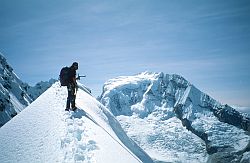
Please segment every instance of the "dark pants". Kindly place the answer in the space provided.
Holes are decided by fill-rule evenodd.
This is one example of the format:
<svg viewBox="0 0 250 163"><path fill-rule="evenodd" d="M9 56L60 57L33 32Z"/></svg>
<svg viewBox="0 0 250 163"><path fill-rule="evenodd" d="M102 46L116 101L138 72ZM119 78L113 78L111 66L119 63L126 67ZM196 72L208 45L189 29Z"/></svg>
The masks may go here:
<svg viewBox="0 0 250 163"><path fill-rule="evenodd" d="M69 85L68 87L67 85L68 92L67 103L66 108L70 108L70 104L71 104L71 108L75 108L75 102L76 96L75 91L76 93L76 89L73 85Z"/></svg>

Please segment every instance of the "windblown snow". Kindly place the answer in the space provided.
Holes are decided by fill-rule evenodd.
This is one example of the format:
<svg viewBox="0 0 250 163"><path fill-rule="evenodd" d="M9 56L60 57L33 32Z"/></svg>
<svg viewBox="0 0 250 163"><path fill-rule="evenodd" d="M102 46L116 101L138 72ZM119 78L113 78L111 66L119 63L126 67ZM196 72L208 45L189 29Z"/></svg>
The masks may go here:
<svg viewBox="0 0 250 163"><path fill-rule="evenodd" d="M68 163L79 162L90 163L130 163L143 162L148 163L153 162L149 156L129 138L127 136L121 127L119 123L107 109L94 98L79 88L77 95L76 103L79 109L74 112L64 112L67 95L67 91L65 87L60 87L58 82L56 83L50 88L35 101L1 128L0 129L0 163L13 163L17 162L32 163L36 162L47 163L63 162Z"/></svg>

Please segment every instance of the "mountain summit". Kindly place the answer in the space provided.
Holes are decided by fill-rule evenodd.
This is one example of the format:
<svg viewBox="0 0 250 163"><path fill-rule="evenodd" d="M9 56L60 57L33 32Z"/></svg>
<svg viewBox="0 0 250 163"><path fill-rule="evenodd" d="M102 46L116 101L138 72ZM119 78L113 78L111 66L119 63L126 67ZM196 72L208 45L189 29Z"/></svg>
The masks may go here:
<svg viewBox="0 0 250 163"><path fill-rule="evenodd" d="M67 89L63 87L57 82L31 104L24 110L3 126L0 130L0 157L1 163L5 163L9 162L14 163L16 162L35 163L53 163L57 162L74 163L78 162L89 163L89 162L104 163L118 162L121 163L135 163L140 162L149 163L153 163L152 159L126 135L119 123L107 108L106 108L93 97L81 89L78 90L76 102L78 109L74 112L65 112L67 93Z"/></svg>
<svg viewBox="0 0 250 163"><path fill-rule="evenodd" d="M99 98L100 102L108 108L118 119L129 136L153 158L160 162L243 162L250 162L250 116L246 114L240 113L228 105L223 105L198 89L184 78L175 74L171 75L162 73L153 73L145 72L134 76L123 76L108 80L103 87L103 93Z"/></svg>

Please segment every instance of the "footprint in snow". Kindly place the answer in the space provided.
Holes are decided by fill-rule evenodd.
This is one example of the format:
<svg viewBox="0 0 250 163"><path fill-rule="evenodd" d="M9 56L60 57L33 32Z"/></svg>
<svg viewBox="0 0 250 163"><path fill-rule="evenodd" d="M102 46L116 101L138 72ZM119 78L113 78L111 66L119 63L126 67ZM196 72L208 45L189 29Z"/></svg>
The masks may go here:
<svg viewBox="0 0 250 163"><path fill-rule="evenodd" d="M98 145L97 147L95 140L90 140L88 135L86 133L86 127L84 126L84 122L81 118L86 115L84 111L83 112L79 112L75 113L68 112L64 114L64 119L66 128L65 135L65 136L61 138L61 147L64 153L64 158L65 162L95 162L93 155L94 155L93 151L98 149Z"/></svg>

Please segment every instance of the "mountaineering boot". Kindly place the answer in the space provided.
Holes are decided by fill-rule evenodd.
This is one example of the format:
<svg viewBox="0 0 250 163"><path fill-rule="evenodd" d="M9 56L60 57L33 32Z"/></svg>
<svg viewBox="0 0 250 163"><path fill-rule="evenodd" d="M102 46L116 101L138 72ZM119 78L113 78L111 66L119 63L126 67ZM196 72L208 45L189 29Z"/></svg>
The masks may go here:
<svg viewBox="0 0 250 163"><path fill-rule="evenodd" d="M65 111L69 111L69 108L66 108Z"/></svg>
<svg viewBox="0 0 250 163"><path fill-rule="evenodd" d="M74 112L77 108L78 107L73 107L72 109Z"/></svg>

